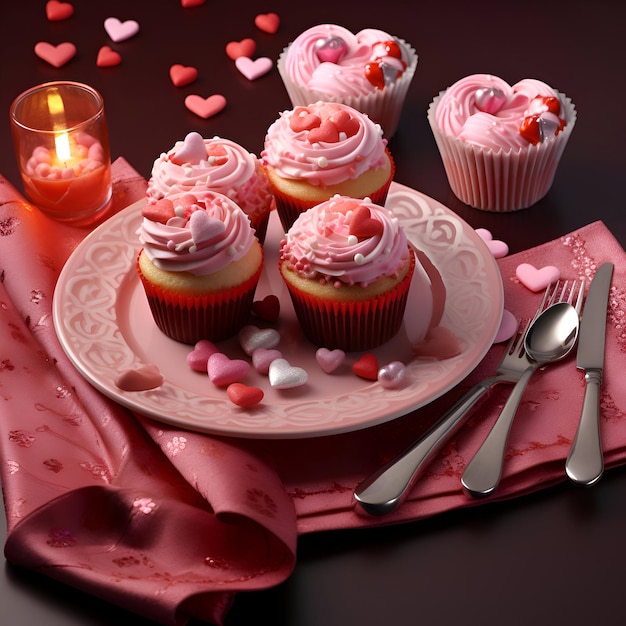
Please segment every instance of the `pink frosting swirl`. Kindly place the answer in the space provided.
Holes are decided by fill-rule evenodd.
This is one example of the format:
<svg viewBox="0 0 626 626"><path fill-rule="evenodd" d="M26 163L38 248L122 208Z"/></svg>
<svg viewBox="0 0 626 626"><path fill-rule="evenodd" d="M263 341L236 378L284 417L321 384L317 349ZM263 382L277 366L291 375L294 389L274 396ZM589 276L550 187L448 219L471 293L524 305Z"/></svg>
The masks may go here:
<svg viewBox="0 0 626 626"><path fill-rule="evenodd" d="M535 79L525 79L512 86L496 76L485 74L474 74L461 79L448 88L441 96L435 110L435 119L438 127L446 134L454 136L464 142L495 150L518 150L541 142L559 133L567 122L562 117L565 110L560 101L558 92L543 82Z"/></svg>
<svg viewBox="0 0 626 626"><path fill-rule="evenodd" d="M155 266L165 271L188 272L200 276L211 274L244 257L250 249L254 240L254 234L248 218L232 200L220 193L205 191L199 199L188 193L177 197L165 198L146 206L142 211L143 219L137 233L146 255Z"/></svg>
<svg viewBox="0 0 626 626"><path fill-rule="evenodd" d="M305 107L299 107L283 113L268 129L261 157L263 163L270 166L284 179L303 180L315 186L327 186L358 178L364 172L381 167L386 164L386 141L379 125L373 123L368 116L346 105L335 103L318 102Z"/></svg>
<svg viewBox="0 0 626 626"><path fill-rule="evenodd" d="M388 209L372 203L369 199L360 200L336 195L331 199L321 203L301 214L281 242L280 259L304 278L318 280L323 283L331 283L338 287L344 284L366 286L384 276L397 276L399 271L406 266L410 259L406 236L397 219Z"/></svg>
<svg viewBox="0 0 626 626"><path fill-rule="evenodd" d="M364 29L355 35L345 28L331 24L321 24L308 29L298 36L288 47L285 59L285 69L290 79L295 83L325 96L358 96L373 92L395 82L403 73L409 62L409 55L404 46L393 36L383 31L375 29ZM376 73L376 78L372 77L372 72Z"/></svg>

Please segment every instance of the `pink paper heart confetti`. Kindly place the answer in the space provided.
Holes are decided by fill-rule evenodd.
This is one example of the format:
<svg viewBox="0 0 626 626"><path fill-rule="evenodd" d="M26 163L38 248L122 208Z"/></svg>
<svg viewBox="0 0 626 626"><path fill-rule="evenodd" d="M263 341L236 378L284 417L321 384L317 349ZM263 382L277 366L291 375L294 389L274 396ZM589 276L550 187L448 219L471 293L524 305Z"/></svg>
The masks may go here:
<svg viewBox="0 0 626 626"><path fill-rule="evenodd" d="M204 98L196 94L191 94L186 97L184 103L188 110L202 118L207 119L222 111L226 105L226 98L220 94L214 94L206 98Z"/></svg>
<svg viewBox="0 0 626 626"><path fill-rule="evenodd" d="M34 46L34 51L37 56L51 65L57 68L61 67L71 60L77 52L76 47L72 42L64 42L57 45L56 46L48 42L39 42Z"/></svg>
<svg viewBox="0 0 626 626"><path fill-rule="evenodd" d="M534 292L542 291L550 284L560 278L560 271L557 267L548 265L541 268L537 268L531 264L527 263L522 263L516 267L516 276L521 283L529 289Z"/></svg>
<svg viewBox="0 0 626 626"><path fill-rule="evenodd" d="M271 362L279 358L283 358L283 355L281 351L276 349L257 348L252 354L252 362L253 366L257 372L264 375L268 374Z"/></svg>
<svg viewBox="0 0 626 626"><path fill-rule="evenodd" d="M306 370L296 366L292 366L285 358L280 358L273 361L270 365L268 374L270 384L273 388L280 389L285 389L297 387L306 384L308 377Z"/></svg>
<svg viewBox="0 0 626 626"><path fill-rule="evenodd" d="M66 19L72 16L74 12L74 8L72 4L68 2L62 2L58 0L49 0L45 7L47 19L50 21L58 21Z"/></svg>
<svg viewBox="0 0 626 626"><path fill-rule="evenodd" d="M346 355L344 351L340 349L335 349L331 350L322 346L315 352L316 361L324 372L328 374L333 372L344 362Z"/></svg>
<svg viewBox="0 0 626 626"><path fill-rule="evenodd" d="M500 343L506 341L512 337L516 331L518 326L518 322L514 315L509 311L504 309L500 325L495 337L493 343Z"/></svg>
<svg viewBox="0 0 626 626"><path fill-rule="evenodd" d="M239 41L234 41L228 42L225 48L227 56L233 60L235 60L239 57L247 57L252 58L256 50L256 42L251 38L245 38Z"/></svg>
<svg viewBox="0 0 626 626"><path fill-rule="evenodd" d="M393 361L381 367L378 371L377 378L379 383L385 388L392 389L400 387L407 377L407 369L404 363L397 361Z"/></svg>
<svg viewBox="0 0 626 626"><path fill-rule="evenodd" d="M250 364L246 361L242 359L232 359L225 354L217 351L208 358L207 367L208 376L212 383L220 387L228 386L232 383L241 381L248 373L250 369Z"/></svg>
<svg viewBox="0 0 626 626"><path fill-rule="evenodd" d="M189 66L185 66L181 64L173 64L169 70L170 79L173 85L177 87L185 86L192 83L197 79L198 73L197 67Z"/></svg>
<svg viewBox="0 0 626 626"><path fill-rule="evenodd" d="M117 387L124 391L130 391L135 392L148 390L156 388L162 384L164 379L157 366L153 364L148 364L133 370L128 370L124 371L114 380Z"/></svg>
<svg viewBox="0 0 626 626"><path fill-rule="evenodd" d="M475 231L486 244L492 254L496 258L500 258L506 256L509 251L509 247L505 242L498 240L494 240L492 234L489 230L482 228L475 229Z"/></svg>
<svg viewBox="0 0 626 626"><path fill-rule="evenodd" d="M235 64L240 73L246 77L250 81L254 80L268 73L273 68L273 61L267 57L261 57L253 60L245 56L240 56L235 60Z"/></svg>
<svg viewBox="0 0 626 626"><path fill-rule="evenodd" d="M261 30L269 34L275 34L278 30L280 23L280 19L278 14L274 13L268 13L266 14L259 14L255 17L254 22L257 27Z"/></svg>
<svg viewBox="0 0 626 626"><path fill-rule="evenodd" d="M258 387L246 385L242 383L236 382L229 385L226 390L228 398L236 405L245 408L256 405L261 402L264 396L263 390Z"/></svg>
<svg viewBox="0 0 626 626"><path fill-rule="evenodd" d="M186 362L189 367L195 371L206 373L210 356L220 351L218 347L209 340L200 340L195 345L193 350L186 355Z"/></svg>
<svg viewBox="0 0 626 626"><path fill-rule="evenodd" d="M117 43L128 39L136 35L139 31L139 23L134 20L127 20L123 22L115 17L110 17L105 19L104 24L104 29L112 40Z"/></svg>
<svg viewBox="0 0 626 626"><path fill-rule="evenodd" d="M96 62L97 67L113 67L118 65L121 63L122 59L121 55L110 47L105 45L100 48L97 55Z"/></svg>
<svg viewBox="0 0 626 626"><path fill-rule="evenodd" d="M246 325L238 332L238 338L241 346L245 353L250 356L259 348L271 349L276 347L280 341L280 333L275 329L262 329L254 325Z"/></svg>

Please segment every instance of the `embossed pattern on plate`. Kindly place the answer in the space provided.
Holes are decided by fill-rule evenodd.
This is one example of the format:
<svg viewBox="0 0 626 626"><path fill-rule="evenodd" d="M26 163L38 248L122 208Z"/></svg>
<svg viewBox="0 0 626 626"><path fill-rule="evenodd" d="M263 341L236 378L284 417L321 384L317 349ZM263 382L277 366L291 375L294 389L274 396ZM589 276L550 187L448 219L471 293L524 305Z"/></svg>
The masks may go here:
<svg viewBox="0 0 626 626"><path fill-rule="evenodd" d="M273 390L265 377L253 371L247 383L263 387L265 400L254 408L242 409L229 402L224 390L214 386L205 375L190 370L184 360L191 348L165 338L154 325L134 268L139 245L135 234L140 221L139 203L129 207L102 224L78 246L63 269L56 288L53 306L54 322L60 340L71 361L88 381L110 398L131 409L170 424L202 432L252 438L295 438L328 435L369 427L401 416L434 400L462 380L486 354L499 327L503 306L502 280L494 257L471 227L449 209L413 189L392 182L387 204L396 213L410 240L429 257L445 283L447 295L441 323L460 339L461 354L454 358L438 361L414 358L404 329L392 340L375 351L381 364L399 359L407 363L408 383L397 389L384 389L380 384L359 379L352 372L350 358L334 374L325 374L315 361L315 347L302 339L287 292L275 268L281 229L273 214L265 245L266 265L256 298L273 292L281 299L280 350L291 363L306 368L310 380L303 389ZM124 392L114 384L119 372L151 363L158 365L166 381L157 389L139 392ZM225 343L224 351L233 357L243 355L235 339ZM410 315L420 317L419 305ZM424 308L430 314L431 303L425 301Z"/></svg>

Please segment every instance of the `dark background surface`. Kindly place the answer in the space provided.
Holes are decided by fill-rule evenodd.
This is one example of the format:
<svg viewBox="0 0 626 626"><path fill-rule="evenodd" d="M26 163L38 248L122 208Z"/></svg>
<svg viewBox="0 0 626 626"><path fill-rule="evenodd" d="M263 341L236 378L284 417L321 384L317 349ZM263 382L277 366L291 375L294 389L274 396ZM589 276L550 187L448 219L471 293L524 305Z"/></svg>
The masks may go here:
<svg viewBox="0 0 626 626"><path fill-rule="evenodd" d="M358 4L320 0L314 5L275 0L245 0L220 4L212 0L197 8L183 9L179 0L72 0L76 12L69 20L53 23L45 19L45 1L3 2L0 8L0 107L5 121L0 124L0 172L21 189L11 144L8 113L11 100L24 89L48 80L69 79L90 83L104 95L113 157L124 156L144 177L149 175L153 159L190 131L230 138L259 153L266 128L290 103L276 70L252 82L242 77L224 51L226 43L252 37L257 43L256 55L276 59L283 47L301 31L317 23L338 23L355 32L368 26L383 29L412 43L420 58L396 136L390 144L397 166L396 180L441 201L476 228L485 227L515 252L549 240L601 218L624 246L626 242L626 213L622 196L626 169L624 121L626 42L626 5L620 1L424 2L363 0ZM567 483L517 500L448 513L420 522L368 530L322 533L300 538L297 569L285 583L268 591L239 595L227 620L228 626L251 625L265 620L275 626L413 624L624 624L623 582L626 559L626 470L619 468L607 472L598 485L587 490ZM578 120L548 196L532 208L511 214L489 214L464 206L452 196L425 114L432 97L463 75L492 72L512 84L523 78L539 78L568 95L577 106ZM148 622L50 580L5 564L0 581L1 623L9 625L84 626ZM37 41L72 41L79 50L75 58L58 70L33 55ZM205 97L220 92L227 98L227 107L215 117L204 121L184 108L184 97L193 92ZM107 36L102 23L111 16L139 21L140 33L133 38L115 45ZM169 80L169 68L174 62L199 68L198 81L176 89ZM278 12L282 24L275 35L264 34L253 25L256 14ZM123 54L121 66L97 69L96 54L106 44Z"/></svg>

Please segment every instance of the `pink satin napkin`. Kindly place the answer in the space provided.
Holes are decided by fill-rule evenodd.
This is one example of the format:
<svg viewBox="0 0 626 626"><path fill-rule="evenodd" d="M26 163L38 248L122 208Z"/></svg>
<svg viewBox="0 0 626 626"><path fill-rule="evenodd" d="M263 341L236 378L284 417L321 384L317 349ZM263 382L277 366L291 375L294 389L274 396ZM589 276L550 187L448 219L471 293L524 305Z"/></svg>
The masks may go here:
<svg viewBox="0 0 626 626"><path fill-rule="evenodd" d="M466 425L433 462L404 505L386 518L372 518L359 512L351 497L356 484L419 436L471 385L494 371L503 347L494 345L477 369L455 389L416 412L377 427L340 435L298 440L238 440L184 431L132 413L103 397L76 372L56 339L50 308L55 282L64 262L87 231L53 222L28 206L18 192L0 175L0 421L1 476L9 531L4 551L8 560L65 582L160 623L183 624L190 616L221 624L237 591L265 588L286 580L295 564L298 534L414 520L454 508L476 505L462 493L459 480L465 466L486 435L506 397L498 388L473 411ZM602 436L607 466L619 465L626 459L626 390L617 381L626 345L624 328L626 257L604 224L597 222L548 244L499 260L505 288L505 306L518 317L530 316L541 298L518 283L514 270L520 262L559 267L564 278L591 278L597 266L608 259L616 264L609 312L605 379L602 392ZM494 498L509 498L565 480L564 463L578 422L584 379L570 359L536 374L527 391L511 433L502 482ZM115 211L144 196L145 181L121 158L113 166Z"/></svg>

